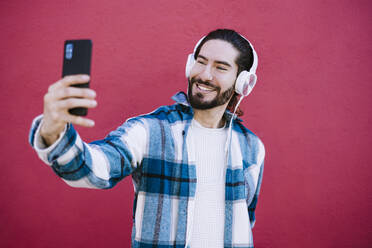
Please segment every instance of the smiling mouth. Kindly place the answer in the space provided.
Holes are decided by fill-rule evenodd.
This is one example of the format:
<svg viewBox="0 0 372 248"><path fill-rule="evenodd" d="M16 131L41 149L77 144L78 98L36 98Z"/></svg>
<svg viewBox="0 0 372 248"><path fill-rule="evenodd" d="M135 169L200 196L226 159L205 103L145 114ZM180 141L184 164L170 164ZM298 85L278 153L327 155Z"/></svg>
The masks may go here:
<svg viewBox="0 0 372 248"><path fill-rule="evenodd" d="M200 83L195 83L197 88L202 91L206 92L210 92L215 90L215 88L213 87L209 87L204 85L198 84Z"/></svg>

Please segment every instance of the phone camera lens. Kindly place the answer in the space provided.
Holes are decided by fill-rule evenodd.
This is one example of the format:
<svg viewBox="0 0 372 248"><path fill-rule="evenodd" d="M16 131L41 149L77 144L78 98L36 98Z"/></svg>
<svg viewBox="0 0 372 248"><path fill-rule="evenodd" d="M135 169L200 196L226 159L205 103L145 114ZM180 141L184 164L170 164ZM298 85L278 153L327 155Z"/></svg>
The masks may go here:
<svg viewBox="0 0 372 248"><path fill-rule="evenodd" d="M65 55L66 59L71 59L73 54L73 44L71 43L70 43L66 44L66 46Z"/></svg>

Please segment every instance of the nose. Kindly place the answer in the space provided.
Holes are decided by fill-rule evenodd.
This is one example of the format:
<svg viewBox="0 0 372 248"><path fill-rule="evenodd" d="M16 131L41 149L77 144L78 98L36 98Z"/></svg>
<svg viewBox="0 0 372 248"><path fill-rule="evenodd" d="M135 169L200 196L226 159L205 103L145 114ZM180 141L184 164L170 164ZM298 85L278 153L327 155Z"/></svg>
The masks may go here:
<svg viewBox="0 0 372 248"><path fill-rule="evenodd" d="M211 66L209 65L205 65L203 69L200 74L200 79L204 81L210 81L214 78L213 77L211 69Z"/></svg>

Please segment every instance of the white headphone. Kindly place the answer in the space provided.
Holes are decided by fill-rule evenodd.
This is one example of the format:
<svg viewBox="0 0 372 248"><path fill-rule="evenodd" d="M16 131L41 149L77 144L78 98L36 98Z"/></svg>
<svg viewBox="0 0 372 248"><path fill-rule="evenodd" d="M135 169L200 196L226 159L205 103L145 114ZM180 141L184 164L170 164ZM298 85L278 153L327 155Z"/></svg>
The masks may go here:
<svg viewBox="0 0 372 248"><path fill-rule="evenodd" d="M253 55L253 63L249 71L243 70L245 71L240 72L236 80L235 85L235 91L242 96L242 98L249 95L253 89L257 81L256 69L257 69L258 62L258 58L255 50L252 44L243 36L239 34L239 35L247 41L252 49ZM188 57L185 70L186 77L189 78L191 71L191 70L195 63L194 55L199 45L203 40L205 37L204 35L198 42L194 48L194 49L193 53L188 55Z"/></svg>

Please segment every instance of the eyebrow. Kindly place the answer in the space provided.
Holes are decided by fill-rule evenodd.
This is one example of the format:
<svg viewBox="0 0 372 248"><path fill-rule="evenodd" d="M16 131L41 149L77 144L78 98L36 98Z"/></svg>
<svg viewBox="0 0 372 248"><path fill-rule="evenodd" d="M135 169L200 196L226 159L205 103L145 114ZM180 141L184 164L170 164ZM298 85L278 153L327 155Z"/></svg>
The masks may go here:
<svg viewBox="0 0 372 248"><path fill-rule="evenodd" d="M229 67L232 67L230 64L224 61L218 61L220 60L214 62L216 62L216 63L225 65ZM208 59L202 55L199 54L198 57L199 57L207 61L208 61Z"/></svg>

